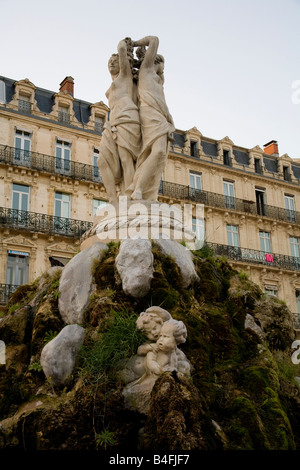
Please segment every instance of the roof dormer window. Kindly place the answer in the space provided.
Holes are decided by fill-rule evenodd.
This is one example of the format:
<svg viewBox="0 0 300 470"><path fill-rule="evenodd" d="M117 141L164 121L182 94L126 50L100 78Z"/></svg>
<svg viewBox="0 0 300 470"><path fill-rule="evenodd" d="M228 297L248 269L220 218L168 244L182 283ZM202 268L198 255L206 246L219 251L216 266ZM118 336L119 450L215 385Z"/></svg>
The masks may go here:
<svg viewBox="0 0 300 470"><path fill-rule="evenodd" d="M259 158L255 158L254 161L254 167L255 173L260 174L264 173L263 172L263 169L261 159Z"/></svg>
<svg viewBox="0 0 300 470"><path fill-rule="evenodd" d="M68 106L60 105L58 107L58 121L65 124L69 124L70 122L70 117L69 108Z"/></svg>
<svg viewBox="0 0 300 470"><path fill-rule="evenodd" d="M285 181L291 181L291 175L289 166L283 166L283 177Z"/></svg>
<svg viewBox="0 0 300 470"><path fill-rule="evenodd" d="M5 104L6 102L6 91L5 82L2 80L0 80L0 104Z"/></svg>
<svg viewBox="0 0 300 470"><path fill-rule="evenodd" d="M30 96L23 94L20 93L19 96L18 105L18 109L19 111L27 114L31 114L32 104L30 100Z"/></svg>
<svg viewBox="0 0 300 470"><path fill-rule="evenodd" d="M223 151L223 161L224 165L228 166L232 166L232 163L230 155L230 151L225 149Z"/></svg>
<svg viewBox="0 0 300 470"><path fill-rule="evenodd" d="M195 158L199 158L199 154L198 143L197 141L191 140L190 143L190 155Z"/></svg>

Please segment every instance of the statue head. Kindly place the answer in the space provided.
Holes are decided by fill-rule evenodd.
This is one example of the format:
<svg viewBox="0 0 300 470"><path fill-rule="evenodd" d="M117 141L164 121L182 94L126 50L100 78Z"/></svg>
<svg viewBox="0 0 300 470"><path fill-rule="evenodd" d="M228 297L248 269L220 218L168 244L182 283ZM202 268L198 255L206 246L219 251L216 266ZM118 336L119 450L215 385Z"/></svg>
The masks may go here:
<svg viewBox="0 0 300 470"><path fill-rule="evenodd" d="M160 332L163 323L171 319L171 316L169 312L157 306L152 306L154 307L149 307L146 311L141 313L136 323L137 328L143 332L146 336L146 337L152 341L156 341L158 339Z"/></svg>
<svg viewBox="0 0 300 470"><path fill-rule="evenodd" d="M185 342L187 335L187 331L185 326L183 322L178 320L170 319L163 324L161 328L159 337L157 341L157 346L161 351L168 352L176 349L177 345Z"/></svg>
<svg viewBox="0 0 300 470"><path fill-rule="evenodd" d="M164 66L165 62L164 61L164 57L162 55L158 54L157 54L155 59L154 64L156 72L158 75L162 75L164 72Z"/></svg>
<svg viewBox="0 0 300 470"><path fill-rule="evenodd" d="M112 76L118 75L120 71L119 59L119 55L117 54L112 54L108 62L108 69Z"/></svg>
<svg viewBox="0 0 300 470"><path fill-rule="evenodd" d="M186 328L183 322L172 319L170 319L163 324L161 328L160 334L156 344L157 344L159 350L163 352L171 352L176 350L178 344L186 342L187 333Z"/></svg>

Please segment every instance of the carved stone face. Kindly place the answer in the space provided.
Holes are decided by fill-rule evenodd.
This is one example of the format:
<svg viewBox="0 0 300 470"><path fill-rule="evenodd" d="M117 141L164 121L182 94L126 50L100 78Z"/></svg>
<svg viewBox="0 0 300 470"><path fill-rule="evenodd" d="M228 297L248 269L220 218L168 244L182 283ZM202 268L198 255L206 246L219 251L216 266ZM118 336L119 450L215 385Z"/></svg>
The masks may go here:
<svg viewBox="0 0 300 470"><path fill-rule="evenodd" d="M157 63L155 65L155 69L157 74L160 75L164 73L164 63L162 62Z"/></svg>
<svg viewBox="0 0 300 470"><path fill-rule="evenodd" d="M154 318L153 316L149 316L149 320L146 322L144 322L143 329L146 336L146 337L152 341L156 341L158 339L161 329L162 325L162 321L158 318Z"/></svg>
<svg viewBox="0 0 300 470"><path fill-rule="evenodd" d="M116 55L112 56L111 56L108 62L108 67L109 71L112 75L116 75L118 74L120 70L119 61L119 57Z"/></svg>
<svg viewBox="0 0 300 470"><path fill-rule="evenodd" d="M157 341L157 345L160 351L165 352L170 352L175 350L177 346L177 344L174 335L173 328L169 325L163 325L160 332L159 338Z"/></svg>

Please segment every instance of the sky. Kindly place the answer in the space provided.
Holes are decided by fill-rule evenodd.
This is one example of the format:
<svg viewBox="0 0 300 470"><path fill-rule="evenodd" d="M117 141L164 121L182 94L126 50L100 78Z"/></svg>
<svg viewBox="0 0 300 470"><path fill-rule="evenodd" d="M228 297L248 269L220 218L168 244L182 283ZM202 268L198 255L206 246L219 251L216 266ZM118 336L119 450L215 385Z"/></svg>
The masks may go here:
<svg viewBox="0 0 300 470"><path fill-rule="evenodd" d="M292 158L300 158L300 0L84 0L13 0L0 0L0 12L1 24L0 32L1 48L0 75L16 80L27 78L38 87L57 92L61 81L70 74L75 81L74 97L92 103L100 101L108 104L105 93L112 82L107 66L110 55L117 52L118 41L128 36L136 40L148 35L159 36L159 52L165 57L165 83L164 88L167 104L174 120L176 128L184 131L196 127L204 136L218 140L228 136L237 146L252 148L258 145L262 148L270 140L278 141L280 155L287 154Z"/></svg>

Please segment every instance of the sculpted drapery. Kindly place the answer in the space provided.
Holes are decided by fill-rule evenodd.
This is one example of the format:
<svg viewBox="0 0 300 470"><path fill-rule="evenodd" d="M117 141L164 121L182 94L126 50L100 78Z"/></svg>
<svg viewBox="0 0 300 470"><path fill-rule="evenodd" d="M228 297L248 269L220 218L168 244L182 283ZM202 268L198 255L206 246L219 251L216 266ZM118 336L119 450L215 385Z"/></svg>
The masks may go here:
<svg viewBox="0 0 300 470"><path fill-rule="evenodd" d="M114 54L109 61L109 68L113 81L106 95L109 101L110 113L109 121L105 124L100 146L98 164L105 188L111 203L116 202L118 194L115 186L119 184L119 194L126 195L132 199L157 200L157 195L162 174L165 167L168 154L168 147L175 129L174 124L166 103L164 93L164 60L162 56L157 54L159 41L156 36L148 36L135 42L128 38L119 42L118 49L118 54ZM134 48L138 48L136 52L140 60L135 59L133 54Z"/></svg>

